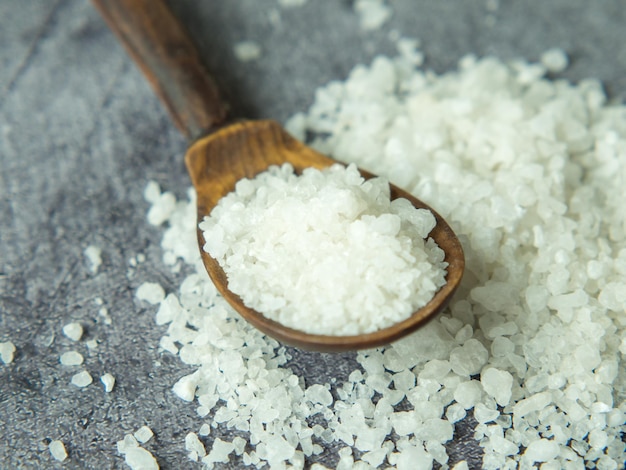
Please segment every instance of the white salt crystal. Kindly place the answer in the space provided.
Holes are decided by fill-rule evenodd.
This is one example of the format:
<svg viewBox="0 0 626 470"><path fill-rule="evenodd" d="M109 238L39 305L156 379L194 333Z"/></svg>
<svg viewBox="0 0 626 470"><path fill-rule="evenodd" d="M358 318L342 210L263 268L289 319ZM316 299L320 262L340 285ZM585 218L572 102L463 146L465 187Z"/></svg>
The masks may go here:
<svg viewBox="0 0 626 470"><path fill-rule="evenodd" d="M471 381L464 382L458 385L454 391L454 399L465 409L471 409L478 403L482 395L481 383L475 380L469 380Z"/></svg>
<svg viewBox="0 0 626 470"><path fill-rule="evenodd" d="M567 68L568 64L568 60L567 56L563 50L558 48L548 50L541 55L541 63L545 66L547 70L553 73L559 73L563 71Z"/></svg>
<svg viewBox="0 0 626 470"><path fill-rule="evenodd" d="M476 420L480 423L486 423L494 421L500 414L497 409L493 409L488 407L482 403L478 403L474 408L474 416Z"/></svg>
<svg viewBox="0 0 626 470"><path fill-rule="evenodd" d="M354 9L359 16L361 28L364 30L369 31L378 29L390 18L392 11L390 7L384 3L384 0L356 0L354 4Z"/></svg>
<svg viewBox="0 0 626 470"><path fill-rule="evenodd" d="M465 418L466 414L465 408L459 403L455 403L451 405L446 409L446 417L451 423L455 423Z"/></svg>
<svg viewBox="0 0 626 470"><path fill-rule="evenodd" d="M10 341L5 342L0 342L0 358L4 364L10 364L13 360L16 349L15 345Z"/></svg>
<svg viewBox="0 0 626 470"><path fill-rule="evenodd" d="M210 433L210 426L206 423L204 423L200 428L198 434L201 436L208 436Z"/></svg>
<svg viewBox="0 0 626 470"><path fill-rule="evenodd" d="M83 363L83 356L79 353L75 351L70 351L63 353L60 357L60 362L62 365L71 366L79 365Z"/></svg>
<svg viewBox="0 0 626 470"><path fill-rule="evenodd" d="M450 363L453 371L460 375L469 376L478 374L482 368L487 362L489 354L488 352L481 342L475 339L470 339L462 346L454 349L450 354Z"/></svg>
<svg viewBox="0 0 626 470"><path fill-rule="evenodd" d="M527 446L523 456L526 459L532 462L546 462L556 458L559 454L559 447L556 442L546 439L540 439L533 441Z"/></svg>
<svg viewBox="0 0 626 470"><path fill-rule="evenodd" d="M173 392L182 399L189 402L193 401L198 382L198 375L194 373L183 377L176 382L173 387Z"/></svg>
<svg viewBox="0 0 626 470"><path fill-rule="evenodd" d="M206 456L206 450L203 444L198 437L198 435L190 431L185 437L185 447L189 454L189 460L195 461Z"/></svg>
<svg viewBox="0 0 626 470"><path fill-rule="evenodd" d="M124 454L126 464L133 470L158 470L159 466L153 455L147 450L141 447L128 448Z"/></svg>
<svg viewBox="0 0 626 470"><path fill-rule="evenodd" d="M305 398L314 404L320 404L324 406L329 406L333 403L333 399L331 394L328 389L324 386L319 384L315 384L307 388L305 392Z"/></svg>
<svg viewBox="0 0 626 470"><path fill-rule="evenodd" d="M64 444L59 440L52 440L49 445L49 450L53 458L58 461L63 462L67 457L67 453Z"/></svg>
<svg viewBox="0 0 626 470"><path fill-rule="evenodd" d="M111 392L113 388L115 383L115 379L114 376L109 373L105 373L100 379L104 386L104 389L106 393L110 393Z"/></svg>
<svg viewBox="0 0 626 470"><path fill-rule="evenodd" d="M233 439L232 443L234 447L234 451L236 455L242 455L244 451L247 444L247 441L241 437L237 436Z"/></svg>
<svg viewBox="0 0 626 470"><path fill-rule="evenodd" d="M213 443L210 452L201 461L206 464L219 463L228 463L230 459L229 456L234 450L234 446L232 443L224 441L218 438L216 438Z"/></svg>
<svg viewBox="0 0 626 470"><path fill-rule="evenodd" d="M241 41L235 44L234 49L234 53L236 58L242 62L246 62L256 60L260 58L262 51L260 45L254 41L247 40L245 41Z"/></svg>
<svg viewBox="0 0 626 470"><path fill-rule="evenodd" d="M99 268L102 263L101 254L102 250L98 247L93 245L89 245L84 251L84 255L86 256L88 260L90 265L90 269L93 274L97 273Z"/></svg>
<svg viewBox="0 0 626 470"><path fill-rule="evenodd" d="M148 202L153 204L157 202L161 194L161 190L159 184L155 181L149 181L144 190L144 199Z"/></svg>
<svg viewBox="0 0 626 470"><path fill-rule="evenodd" d="M156 200L152 204L147 216L148 221L151 225L158 226L164 223L172 214L176 208L176 198L171 192L165 192L167 193L160 194Z"/></svg>
<svg viewBox="0 0 626 470"><path fill-rule="evenodd" d="M508 440L501 436L497 435L493 435L489 437L489 441L491 445L495 452L506 456L511 455L515 455L519 453L519 447L514 443Z"/></svg>
<svg viewBox="0 0 626 470"><path fill-rule="evenodd" d="M86 371L82 371L72 376L71 383L79 388L83 388L91 384L93 380L92 376Z"/></svg>
<svg viewBox="0 0 626 470"><path fill-rule="evenodd" d="M542 392L529 396L524 399L519 401L514 405L513 409L513 413L517 416L521 417L525 416L529 413L543 409L547 406L552 402L552 397L550 392Z"/></svg>
<svg viewBox="0 0 626 470"><path fill-rule="evenodd" d="M421 444L418 444L414 446L410 446L395 454L395 463L397 470L429 470L432 468L433 458L426 452Z"/></svg>
<svg viewBox="0 0 626 470"><path fill-rule="evenodd" d="M504 407L509 404L512 392L513 377L509 372L500 370L495 368L489 368L481 373L481 383L486 393L494 398L499 405Z"/></svg>
<svg viewBox="0 0 626 470"><path fill-rule="evenodd" d="M143 444L144 443L148 442L153 436L153 431L147 426L145 425L143 426L133 433L133 435L138 442Z"/></svg>
<svg viewBox="0 0 626 470"><path fill-rule="evenodd" d="M83 334L83 328L81 324L77 322L72 322L64 326L62 330L64 335L73 341L79 341Z"/></svg>
<svg viewBox="0 0 626 470"><path fill-rule="evenodd" d="M140 285L136 292L136 297L140 300L142 300L154 305L162 301L165 297L165 292L159 283L145 282Z"/></svg>

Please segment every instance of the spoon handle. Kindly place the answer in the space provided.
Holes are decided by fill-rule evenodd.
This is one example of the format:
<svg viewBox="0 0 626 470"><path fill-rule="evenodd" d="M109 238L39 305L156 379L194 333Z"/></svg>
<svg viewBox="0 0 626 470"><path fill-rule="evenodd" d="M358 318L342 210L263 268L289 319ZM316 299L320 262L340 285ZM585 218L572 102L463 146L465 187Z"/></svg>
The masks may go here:
<svg viewBox="0 0 626 470"><path fill-rule="evenodd" d="M226 107L220 98L216 84L207 71L194 44L185 29L177 19L163 0L91 0L101 15L142 71L165 106L177 127L188 139L195 139L222 123L226 117Z"/></svg>

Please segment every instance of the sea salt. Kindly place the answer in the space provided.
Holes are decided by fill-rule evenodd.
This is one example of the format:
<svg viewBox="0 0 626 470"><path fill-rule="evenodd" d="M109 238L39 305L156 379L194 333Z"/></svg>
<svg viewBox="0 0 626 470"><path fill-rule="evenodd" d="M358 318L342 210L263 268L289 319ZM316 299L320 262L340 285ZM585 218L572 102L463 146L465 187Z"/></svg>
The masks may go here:
<svg viewBox="0 0 626 470"><path fill-rule="evenodd" d="M241 41L235 44L234 51L235 57L239 60L243 62L247 62L259 59L262 55L262 51L260 45L254 41L247 40L245 41Z"/></svg>
<svg viewBox="0 0 626 470"><path fill-rule="evenodd" d="M440 76L414 68L409 57L378 58L369 66L358 66L344 82L335 82L319 90L311 110L290 121L290 130L301 136L313 136L312 145L318 150L382 175L435 207L461 237L466 254L466 275L444 315L410 336L388 346L354 355L358 365L345 382L317 384L289 369L289 350L259 333L235 314L208 281L195 248L195 198L175 204L163 238L164 262L173 267L180 258L198 271L187 276L178 290L160 302L157 320L177 355L191 371L174 386L175 393L201 411L208 432L206 465L230 461L232 466L308 467L317 457L336 461L339 469L370 468L366 460L380 462L409 470L456 464L447 458L445 442L453 436L455 424L471 415L477 421L472 444L483 449L482 468L623 468L626 452L622 438L626 418L624 406L623 356L626 352L625 304L626 262L624 215L626 122L623 105L609 103L597 80L584 80L577 84L544 79L551 63L531 64L522 61L506 64L494 58L463 57L457 71ZM223 427L233 430L246 442L226 442ZM239 188L244 194L252 189L245 184Z"/></svg>
<svg viewBox="0 0 626 470"><path fill-rule="evenodd" d="M71 383L77 387L83 388L91 384L93 380L92 376L86 371L82 371L72 376Z"/></svg>
<svg viewBox="0 0 626 470"><path fill-rule="evenodd" d="M15 345L10 341L5 342L0 342L0 358L4 364L10 364L13 360L16 349Z"/></svg>
<svg viewBox="0 0 626 470"><path fill-rule="evenodd" d="M68 454L62 441L58 440L52 440L49 445L49 450L53 458L58 461L62 463L66 459Z"/></svg>
<svg viewBox="0 0 626 470"><path fill-rule="evenodd" d="M333 335L351 335L375 331L401 321L426 304L446 281L442 250L427 236L435 224L434 216L427 210L414 208L406 199L390 200L388 183L379 177L366 182L354 166L345 167L337 164L325 170L307 169L298 177L289 163L279 167L274 167L250 180L244 179L237 184L236 191L226 196L200 225L206 241L204 249L219 262L227 274L229 290L239 295L246 305L287 326L311 333Z"/></svg>
<svg viewBox="0 0 626 470"><path fill-rule="evenodd" d="M548 50L541 55L541 63L545 66L547 70L553 73L559 73L563 71L567 68L568 64L568 59L566 53L561 49L556 48Z"/></svg>
<svg viewBox="0 0 626 470"><path fill-rule="evenodd" d="M143 444L144 443L148 442L153 436L153 431L147 426L145 425L143 426L133 433L133 435L138 442Z"/></svg>
<svg viewBox="0 0 626 470"><path fill-rule="evenodd" d="M95 275L97 273L99 268L102 263L101 255L102 251L99 247L93 245L89 245L84 251L84 255L88 260L91 272Z"/></svg>
<svg viewBox="0 0 626 470"><path fill-rule="evenodd" d="M69 351L64 353L60 357L60 364L68 366L74 366L82 364L84 359L82 355L75 351Z"/></svg>
<svg viewBox="0 0 626 470"><path fill-rule="evenodd" d="M165 297L165 293L163 289L160 284L156 283L149 282L145 282L140 285L136 292L136 297L140 300L146 301L151 304L157 304L162 301Z"/></svg>
<svg viewBox="0 0 626 470"><path fill-rule="evenodd" d="M392 15L392 11L390 7L385 4L385 0L356 0L353 7L356 13L358 14L361 28L366 31L378 30Z"/></svg>
<svg viewBox="0 0 626 470"><path fill-rule="evenodd" d="M100 379L104 387L104 389L106 393L110 393L113 389L115 382L115 377L109 373L105 373Z"/></svg>
<svg viewBox="0 0 626 470"><path fill-rule="evenodd" d="M62 331L65 336L73 341L79 341L83 334L83 328L81 324L77 322L74 322L64 325Z"/></svg>
<svg viewBox="0 0 626 470"><path fill-rule="evenodd" d="M127 434L122 441L117 441L117 446L118 452L124 456L126 464L133 470L158 470L159 466L155 458L149 451L139 446L138 442L132 435Z"/></svg>

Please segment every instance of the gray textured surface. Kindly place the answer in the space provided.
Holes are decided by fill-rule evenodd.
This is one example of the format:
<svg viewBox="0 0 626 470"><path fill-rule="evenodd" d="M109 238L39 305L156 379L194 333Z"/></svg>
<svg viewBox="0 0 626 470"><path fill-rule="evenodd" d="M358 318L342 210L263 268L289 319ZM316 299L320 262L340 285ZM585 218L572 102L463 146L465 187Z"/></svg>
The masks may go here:
<svg viewBox="0 0 626 470"><path fill-rule="evenodd" d="M183 275L173 275L160 261L160 231L148 225L144 216L147 206L141 195L147 181L153 178L182 197L189 183L182 162L185 145L141 76L86 0L0 0L0 341L12 340L18 348L13 364L0 365L0 468L55 468L46 447L51 438L65 441L70 458L62 467L99 469L124 467L114 442L147 423L157 435L147 446L164 469L189 468L183 442L185 434L201 425L193 407L172 395L170 386L188 370L176 359L156 348L162 332L154 323L153 310L135 302L134 289L145 279L156 279L169 291L175 290ZM198 41L208 63L238 115L283 119L311 104L315 88L333 79L343 79L355 64L368 61L377 53L394 53L389 30L422 39L428 66L439 72L452 69L464 53L493 54L504 59L522 57L535 60L547 47L562 46L572 58L572 65L562 76L573 81L592 76L603 80L614 100L626 98L626 1L588 2L584 0L502 1L498 11L489 14L486 1L445 0L439 1L394 0L394 17L379 32L362 33L349 0L310 0L304 7L283 11L281 26L273 28L267 14L278 7L276 0L182 1L171 2ZM294 368L310 383L343 377L355 366L352 355L336 356L294 351ZM68 384L75 370L58 364L59 354L71 348L80 351L97 383L82 390ZM472 444L468 423L457 427L456 439L449 447L452 463L479 451ZM263 46L262 60L244 64L234 58L231 45L242 39L253 39ZM83 341L76 345L62 335L61 326L76 319L86 327L85 339L100 339L99 348L90 354ZM92 276L82 252L90 243L103 248L103 266ZM114 393L105 394L97 380L106 371L118 378ZM95 297L102 297L113 321L107 326L99 315ZM149 260L135 269L129 269L128 259L143 252Z"/></svg>

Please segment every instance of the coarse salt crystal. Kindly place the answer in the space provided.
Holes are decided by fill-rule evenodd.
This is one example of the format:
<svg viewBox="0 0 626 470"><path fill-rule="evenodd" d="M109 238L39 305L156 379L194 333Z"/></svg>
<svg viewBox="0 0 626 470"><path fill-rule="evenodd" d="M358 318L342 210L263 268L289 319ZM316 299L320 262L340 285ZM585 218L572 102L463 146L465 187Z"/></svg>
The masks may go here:
<svg viewBox="0 0 626 470"><path fill-rule="evenodd" d="M143 426L133 433L133 435L138 442L143 444L144 443L148 442L153 436L153 431L147 426L145 425Z"/></svg>
<svg viewBox="0 0 626 470"><path fill-rule="evenodd" d="M80 388L83 388L91 384L93 380L92 376L86 371L82 371L72 376L71 381L72 384Z"/></svg>
<svg viewBox="0 0 626 470"><path fill-rule="evenodd" d="M62 441L58 440L52 440L49 445L49 450L53 458L58 461L62 462L66 459L68 455L64 445Z"/></svg>
<svg viewBox="0 0 626 470"><path fill-rule="evenodd" d="M203 444L198 437L198 435L190 431L185 437L185 449L189 452L188 456L189 460L195 461L206 456L206 450Z"/></svg>
<svg viewBox="0 0 626 470"><path fill-rule="evenodd" d="M547 70L553 73L559 73L563 71L567 68L568 64L568 59L566 53L561 49L556 48L548 50L541 55L541 63L545 66Z"/></svg>
<svg viewBox="0 0 626 470"><path fill-rule="evenodd" d="M99 268L102 263L101 255L102 251L99 247L93 245L89 245L84 251L84 253L88 260L90 265L90 269L93 274L96 274Z"/></svg>
<svg viewBox="0 0 626 470"><path fill-rule="evenodd" d="M68 366L73 366L82 364L84 359L82 355L75 351L69 351L64 353L60 357L60 364Z"/></svg>
<svg viewBox="0 0 626 470"><path fill-rule="evenodd" d="M79 341L83 334L83 328L81 324L77 322L74 322L64 325L62 331L65 336L73 341Z"/></svg>
<svg viewBox="0 0 626 470"><path fill-rule="evenodd" d="M105 373L100 379L104 386L104 389L106 393L110 393L112 390L114 386L115 382L115 377L109 373Z"/></svg>
<svg viewBox="0 0 626 470"><path fill-rule="evenodd" d="M234 49L234 53L237 59L243 62L246 62L256 60L260 58L262 53L261 47L258 43L254 41L247 40L245 41L241 41L235 44Z"/></svg>
<svg viewBox="0 0 626 470"><path fill-rule="evenodd" d="M14 358L14 354L16 350L15 345L10 341L5 342L0 342L0 358L4 364L8 364L12 362Z"/></svg>
<svg viewBox="0 0 626 470"><path fill-rule="evenodd" d="M165 292L161 285L157 283L149 282L145 282L140 285L136 292L136 297L140 300L142 300L154 305L162 301L165 297Z"/></svg>

